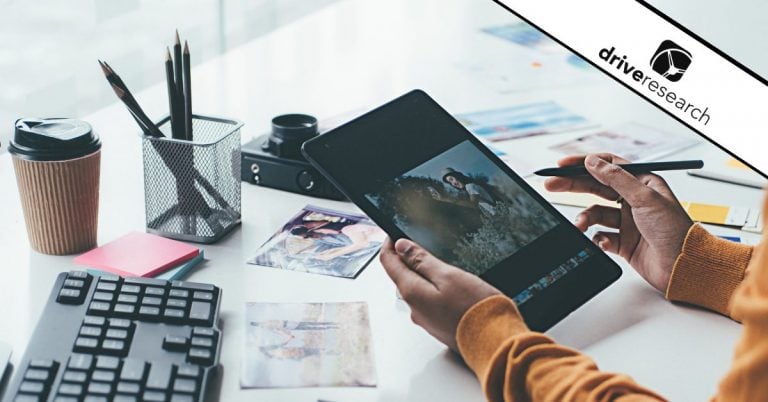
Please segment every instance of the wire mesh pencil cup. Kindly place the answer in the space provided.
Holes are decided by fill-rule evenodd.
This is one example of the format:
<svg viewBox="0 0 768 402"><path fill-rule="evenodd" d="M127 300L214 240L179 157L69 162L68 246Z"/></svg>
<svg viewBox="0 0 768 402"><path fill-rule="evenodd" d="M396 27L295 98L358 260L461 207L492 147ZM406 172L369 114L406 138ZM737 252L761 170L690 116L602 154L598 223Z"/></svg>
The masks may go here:
<svg viewBox="0 0 768 402"><path fill-rule="evenodd" d="M207 116L193 115L193 141L176 140L171 137L170 117L163 118L157 125L166 137L142 136L144 176L146 230L150 233L181 240L204 243L214 243L241 223L240 144L240 129L244 124L238 121Z"/></svg>

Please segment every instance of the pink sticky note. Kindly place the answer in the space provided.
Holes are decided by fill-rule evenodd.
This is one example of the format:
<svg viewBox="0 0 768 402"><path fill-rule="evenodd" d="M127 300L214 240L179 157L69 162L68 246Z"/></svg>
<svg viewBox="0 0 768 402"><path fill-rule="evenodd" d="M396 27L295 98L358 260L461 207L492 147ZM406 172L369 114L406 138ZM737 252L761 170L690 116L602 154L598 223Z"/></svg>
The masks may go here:
<svg viewBox="0 0 768 402"><path fill-rule="evenodd" d="M140 277L151 277L193 258L198 255L199 249L181 242L150 234L139 232L132 232L118 239L83 254L75 258L74 263L106 271L123 276Z"/></svg>

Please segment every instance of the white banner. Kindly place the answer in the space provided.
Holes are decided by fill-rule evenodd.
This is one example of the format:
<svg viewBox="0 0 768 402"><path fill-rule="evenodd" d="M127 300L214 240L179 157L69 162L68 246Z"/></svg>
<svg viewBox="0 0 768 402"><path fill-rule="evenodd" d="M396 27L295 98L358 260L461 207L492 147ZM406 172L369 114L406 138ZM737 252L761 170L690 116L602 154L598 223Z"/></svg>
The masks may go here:
<svg viewBox="0 0 768 402"><path fill-rule="evenodd" d="M768 87L763 80L753 76L639 2L632 0L495 0L500 4L538 28L651 102L657 105L688 126L764 174L768 171Z"/></svg>

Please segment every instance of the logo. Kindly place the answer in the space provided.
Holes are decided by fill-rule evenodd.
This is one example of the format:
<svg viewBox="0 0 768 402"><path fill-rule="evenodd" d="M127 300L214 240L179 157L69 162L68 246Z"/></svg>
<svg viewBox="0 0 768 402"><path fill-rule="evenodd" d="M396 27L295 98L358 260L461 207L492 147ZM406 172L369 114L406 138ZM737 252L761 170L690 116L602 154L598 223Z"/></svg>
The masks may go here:
<svg viewBox="0 0 768 402"><path fill-rule="evenodd" d="M650 65L654 71L658 73L672 82L676 82L680 80L691 63L692 57L689 52L670 40L663 40L650 61Z"/></svg>

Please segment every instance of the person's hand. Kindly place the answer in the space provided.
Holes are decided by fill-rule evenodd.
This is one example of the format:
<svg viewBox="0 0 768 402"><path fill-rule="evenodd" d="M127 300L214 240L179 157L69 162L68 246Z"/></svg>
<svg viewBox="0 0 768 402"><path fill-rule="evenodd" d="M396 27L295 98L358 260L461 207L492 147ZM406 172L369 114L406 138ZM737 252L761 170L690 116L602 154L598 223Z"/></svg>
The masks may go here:
<svg viewBox="0 0 768 402"><path fill-rule="evenodd" d="M604 250L622 256L645 279L658 290L665 293L674 263L681 251L684 239L693 223L664 180L655 174L639 174L635 177L617 165L630 162L615 155L605 153L585 156L568 156L557 162L559 166L584 164L591 176L549 178L545 183L545 189L555 192L568 192L590 193L609 200L621 200L621 209L595 205L586 209L577 216L574 224L583 232L595 224L617 229L619 233L597 232L592 240Z"/></svg>
<svg viewBox="0 0 768 402"><path fill-rule="evenodd" d="M466 311L476 303L488 297L502 293L478 277L440 260L412 241L400 238L394 245L388 238L382 248L380 260L388 275L394 282L405 302L411 307L411 320L423 328L430 334L457 353L456 332L459 322Z"/></svg>

